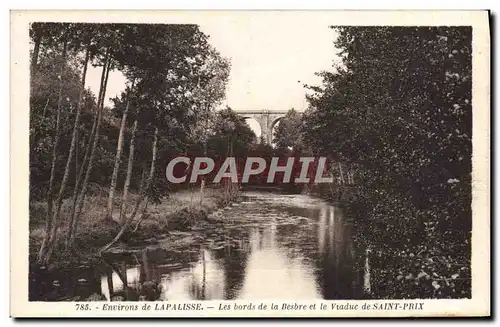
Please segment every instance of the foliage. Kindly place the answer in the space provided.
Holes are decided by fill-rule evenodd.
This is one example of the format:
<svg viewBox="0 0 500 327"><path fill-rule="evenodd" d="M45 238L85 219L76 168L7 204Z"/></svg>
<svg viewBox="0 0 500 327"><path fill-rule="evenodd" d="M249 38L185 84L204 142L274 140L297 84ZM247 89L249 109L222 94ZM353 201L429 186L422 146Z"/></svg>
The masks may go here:
<svg viewBox="0 0 500 327"><path fill-rule="evenodd" d="M209 155L225 157L228 156L241 157L245 156L248 152L252 143L256 142L254 133L244 119L238 116L229 106L228 108L218 111L215 116L212 131L212 135L208 140L208 151Z"/></svg>
<svg viewBox="0 0 500 327"><path fill-rule="evenodd" d="M128 156L132 137L132 127L136 120L135 146L130 187L138 191L145 172L158 164L152 161L152 153L158 153L158 161L166 162L168 157L200 142L208 135L220 138L222 132L238 151L252 136L234 114L224 117L234 121L235 130L229 131L219 129L224 115L213 111L223 100L231 63L209 44L208 37L195 25L163 24L95 24L73 23L33 23L30 28L30 35L33 46L31 53L30 110L30 186L31 200L46 200L51 202L58 189L63 191L63 198L74 197L80 201L87 193L87 178L77 186L78 175L89 169L88 191L108 189L114 167L119 167L116 183L120 189L124 184L127 168L116 164L116 158ZM107 75L108 70L121 71L127 79L125 90L112 100L112 108L102 108L106 97ZM166 182L163 169L150 169L155 174L144 190L149 202L158 203L163 196L167 195L170 187ZM95 95L88 89L83 89L83 76L87 62L84 58L87 53L90 65L104 67L99 94ZM120 122L128 103L130 109L125 123L123 153L117 157ZM53 193L47 192L51 174L53 157L55 161ZM83 91L82 109L77 126L73 129L76 119L77 107ZM47 212L47 226L54 220L54 226L62 223ZM39 256L45 261L50 257L50 249ZM96 135L96 152L89 150ZM60 112L61 122L56 129L57 112ZM55 243L51 234L47 247ZM86 157L87 149L91 155ZM68 150L74 146L74 152Z"/></svg>
<svg viewBox="0 0 500 327"><path fill-rule="evenodd" d="M355 200L350 207L355 212L363 246L372 246L386 257L398 258L379 267L381 290L388 284L406 283L408 287L391 287L392 294L383 293L388 297L410 296L409 284L418 285L422 276L429 276L427 297L453 297L470 296L470 266L471 196L472 113L471 102L471 28L465 27L338 27L339 36L336 41L342 60L334 73L322 73L324 82L322 87L309 87L315 92L309 97L310 109L304 115L304 140L315 152L359 167L356 172L357 188ZM466 279L460 285L448 282L458 277ZM427 257L425 265L417 262Z"/></svg>
<svg viewBox="0 0 500 327"><path fill-rule="evenodd" d="M302 134L303 135L302 131L303 125L301 115L293 108L287 112L287 114L280 120L275 132L275 141L277 149L285 149L289 148L299 151L303 148Z"/></svg>

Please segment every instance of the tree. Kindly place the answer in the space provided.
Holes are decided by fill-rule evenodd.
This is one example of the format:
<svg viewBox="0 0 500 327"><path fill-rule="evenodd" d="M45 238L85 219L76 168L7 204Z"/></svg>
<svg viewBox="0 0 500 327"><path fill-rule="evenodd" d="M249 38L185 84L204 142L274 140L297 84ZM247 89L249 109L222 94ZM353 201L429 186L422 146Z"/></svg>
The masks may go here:
<svg viewBox="0 0 500 327"><path fill-rule="evenodd" d="M152 148L152 157L150 170L148 178L143 185L140 191L139 197L137 198L135 206L133 211L129 217L125 221L120 230L113 240L99 250L99 253L105 252L114 244L120 239L123 234L131 224L137 213L141 204L143 203L147 203L148 199L147 189L148 189L152 182L153 176L154 178L156 160L157 150L158 132L158 128L155 127L154 132L154 138Z"/></svg>
<svg viewBox="0 0 500 327"><path fill-rule="evenodd" d="M355 207L363 223L358 224L364 232L364 240L381 248L380 242L393 245L391 257L400 257L400 251L416 251L410 247L418 247L422 253L433 253L445 267L449 263L448 254L457 259L466 255L471 224L470 198L471 150L471 30L467 27L343 27L338 29L339 36L335 44L341 51L342 64L332 73L322 73L324 81L322 87L312 87L313 94L309 98L311 108L304 116L304 138L315 152L332 156L343 162L360 166L357 181L359 185ZM452 271L440 271L447 279ZM435 288L429 281L428 290L432 293ZM444 289L435 293L445 297ZM401 261L409 267L410 263ZM402 271L410 269L401 267Z"/></svg>
<svg viewBox="0 0 500 327"><path fill-rule="evenodd" d="M39 261L44 262L48 260L46 252L52 245L57 225L53 217L53 191L55 177L56 167L61 130L61 124L64 77L64 71L66 64L66 60L70 30L70 26L66 25L61 37L62 48L61 53L61 59L59 79L59 89L57 107L57 114L55 130L54 143L52 150L52 160L50 177L47 196L48 208L47 212L45 236L40 249L39 256Z"/></svg>
<svg viewBox="0 0 500 327"><path fill-rule="evenodd" d="M70 247L73 241L74 235L76 234L78 219L82 210L95 157L99 138L99 135L102 118L102 113L105 94L111 64L107 51L104 58L99 91L99 96L97 102L95 116L93 120L92 128L88 140L85 150L84 159L79 171L77 173L77 177L72 199L72 206L69 229L67 239L67 246Z"/></svg>
<svg viewBox="0 0 500 327"><path fill-rule="evenodd" d="M115 99L115 112L122 115L122 126L119 138L109 197L107 218L111 217L122 147L124 131L127 118L131 118L133 123L122 203L119 216L125 217L125 206L135 158L145 164L147 156L141 152L135 157L135 138L139 129L149 134L153 130L153 140L152 155L154 159L149 174L155 174L154 166L157 155L157 145L161 140L170 138L172 129L180 130L189 135L196 127L198 123L207 121L212 111L212 106L218 102L223 95L228 73L228 63L208 45L206 36L194 25L138 25L123 30L121 36L126 39L134 40L134 44L125 42L116 56L116 60L125 72L128 79L136 82L133 101L129 101L129 97L122 96L122 99ZM145 206L151 197L153 177L147 179L137 201ZM139 204L135 205L133 212L123 221L123 231L119 233L114 243L118 240L134 218ZM134 110L129 112L129 106L133 106Z"/></svg>
<svg viewBox="0 0 500 327"><path fill-rule="evenodd" d="M114 199L114 195L116 187L118 175L119 168L121 161L121 157L122 153L125 128L130 105L130 101L133 85L127 92L125 109L122 115L117 147L113 171L109 193L107 210L105 219L112 220L113 205ZM132 161L129 165L127 172L132 169L135 131L137 128L137 119L134 123L134 132L132 136L130 154ZM130 175L131 174L127 173L127 178L128 182L127 187L130 182ZM125 194L127 189L125 188Z"/></svg>
<svg viewBox="0 0 500 327"><path fill-rule="evenodd" d="M244 119L236 114L230 107L225 108L227 109L219 110L214 120L212 136L208 138L208 154L214 157L218 155L224 157L228 156L243 157L247 155L252 144L256 142L256 136Z"/></svg>
<svg viewBox="0 0 500 327"><path fill-rule="evenodd" d="M213 134L215 121L214 109L218 106L225 97L226 85L229 77L230 63L226 58L222 58L218 52L214 49L210 49L209 55L205 69L204 74L208 75L209 79L208 83L202 88L199 82L192 95L196 102L193 107L193 109L199 108L199 110L193 111L193 115L198 117L195 118L198 123L193 129L191 137L195 142L202 143L203 151L203 156L207 155L207 145L209 137ZM205 179L202 175L200 187L200 205L203 201L204 195Z"/></svg>
<svg viewBox="0 0 500 327"><path fill-rule="evenodd" d="M37 70L38 60L40 49L41 43L45 30L45 25L42 23L33 23L30 27L30 38L33 40L34 46L31 59L31 76L35 75Z"/></svg>
<svg viewBox="0 0 500 327"><path fill-rule="evenodd" d="M298 151L303 147L302 142L302 120L300 114L293 108L287 112L287 114L280 120L275 132L275 143L278 148L291 148Z"/></svg>

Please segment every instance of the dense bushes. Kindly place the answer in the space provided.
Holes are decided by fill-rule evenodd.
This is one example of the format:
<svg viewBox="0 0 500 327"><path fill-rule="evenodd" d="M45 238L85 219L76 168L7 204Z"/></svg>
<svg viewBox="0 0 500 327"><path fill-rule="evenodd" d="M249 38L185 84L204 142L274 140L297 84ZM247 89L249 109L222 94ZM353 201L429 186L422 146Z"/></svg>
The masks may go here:
<svg viewBox="0 0 500 327"><path fill-rule="evenodd" d="M356 163L355 176L356 186L349 189L350 200L345 204L354 218L359 234L357 241L360 248L373 248L373 277L378 286L373 287L376 297L459 297L470 296L470 270L472 115L471 100L471 29L466 27L344 27L338 29L337 45L342 61L334 73L323 73L324 83L323 87L310 87L314 92L309 98L310 110L305 113L302 126L305 141L315 153L328 156L349 166Z"/></svg>

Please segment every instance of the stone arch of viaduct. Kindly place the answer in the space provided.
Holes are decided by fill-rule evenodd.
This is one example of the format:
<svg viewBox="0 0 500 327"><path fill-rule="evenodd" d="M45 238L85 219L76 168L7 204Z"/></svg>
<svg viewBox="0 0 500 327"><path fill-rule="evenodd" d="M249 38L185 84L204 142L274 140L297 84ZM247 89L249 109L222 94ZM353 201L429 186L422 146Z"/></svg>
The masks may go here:
<svg viewBox="0 0 500 327"><path fill-rule="evenodd" d="M239 110L235 112L241 117L247 119L253 119L259 123L261 131L261 139L268 144L271 144L273 140L273 135L272 131L277 122L281 119L287 114L288 110Z"/></svg>

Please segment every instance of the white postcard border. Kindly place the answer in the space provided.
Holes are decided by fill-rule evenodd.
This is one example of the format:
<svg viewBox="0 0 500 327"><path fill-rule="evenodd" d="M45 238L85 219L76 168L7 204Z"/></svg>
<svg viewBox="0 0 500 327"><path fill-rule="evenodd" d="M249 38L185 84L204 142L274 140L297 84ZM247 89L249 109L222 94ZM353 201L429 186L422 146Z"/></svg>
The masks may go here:
<svg viewBox="0 0 500 327"><path fill-rule="evenodd" d="M16 317L246 317L254 316L265 317L337 317L486 316L490 314L490 127L490 40L488 11L478 11L333 11L321 10L299 11L127 11L122 10L110 11L34 11L11 11L11 130L10 134L11 150L11 234L11 256L10 260L11 276L11 316ZM299 24L307 24L309 20L324 21L326 25L391 25L410 26L437 25L473 26L473 189L472 278L472 299L456 300L419 300L295 301L308 305L316 304L317 309L323 304L340 303L374 304L379 303L423 303L424 310L346 310L342 311L322 310L295 311L275 310L227 310L223 311L215 309L222 303L251 303L247 301L202 301L204 307L210 306L215 308L201 311L116 311L104 311L102 302L84 302L98 308L87 311L77 310L75 302L28 302L28 236L29 140L29 77L28 24L33 21L163 23L236 22L243 19L259 19L264 24L292 19ZM262 303L280 304L286 301L252 301L256 305ZM148 303L153 306L158 302L133 302L141 306ZM199 303L199 301L189 301L184 303Z"/></svg>

